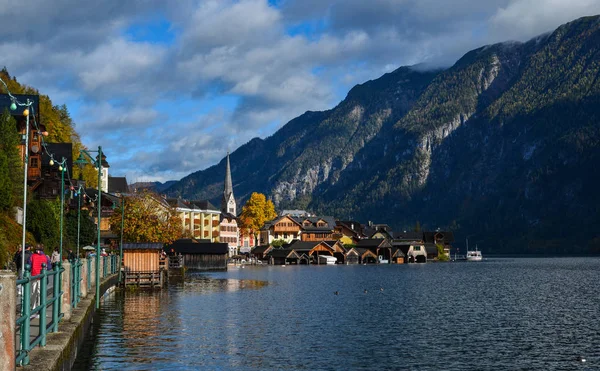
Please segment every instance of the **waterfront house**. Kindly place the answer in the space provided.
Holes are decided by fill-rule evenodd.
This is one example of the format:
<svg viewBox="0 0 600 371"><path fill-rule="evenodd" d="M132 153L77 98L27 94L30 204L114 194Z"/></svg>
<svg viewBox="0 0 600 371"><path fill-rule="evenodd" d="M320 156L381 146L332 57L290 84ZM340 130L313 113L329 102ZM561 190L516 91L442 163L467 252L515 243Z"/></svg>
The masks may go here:
<svg viewBox="0 0 600 371"><path fill-rule="evenodd" d="M379 239L365 239L360 241L356 246L358 248L368 249L375 254L378 263L391 263L392 259L392 245L387 239L381 238Z"/></svg>
<svg viewBox="0 0 600 371"><path fill-rule="evenodd" d="M216 243L209 240L179 239L165 249L170 254L174 254L183 256L183 264L186 269L202 271L221 270L227 270L227 262L229 250L226 243Z"/></svg>
<svg viewBox="0 0 600 371"><path fill-rule="evenodd" d="M264 260L267 258L267 254L274 248L270 245L261 245L252 249L250 253L251 256L258 260Z"/></svg>
<svg viewBox="0 0 600 371"><path fill-rule="evenodd" d="M299 240L302 226L296 219L288 215L284 215L266 223L260 230L260 244L270 244L276 240L282 240L289 244L294 240Z"/></svg>
<svg viewBox="0 0 600 371"><path fill-rule="evenodd" d="M238 241L239 231L238 229L237 218L233 215L229 213L221 213L220 217L219 232L219 242L227 243L230 257L237 254L238 246L239 246Z"/></svg>
<svg viewBox="0 0 600 371"><path fill-rule="evenodd" d="M396 247L392 246L392 257L391 262L397 264L404 264L406 261L406 257L405 255L399 247Z"/></svg>
<svg viewBox="0 0 600 371"><path fill-rule="evenodd" d="M298 254L294 249L284 248L275 248L270 250L268 254L269 263L273 265L299 264L300 258Z"/></svg>
<svg viewBox="0 0 600 371"><path fill-rule="evenodd" d="M358 259L358 264L378 264L378 256L372 251L368 248L364 247L354 247L348 251L347 256L348 261L355 258L350 255L353 255L355 250Z"/></svg>
<svg viewBox="0 0 600 371"><path fill-rule="evenodd" d="M339 239L340 236L334 235L336 223L334 217L324 216L322 217L295 217L293 218L297 223L301 225L301 241L322 241L327 240Z"/></svg>
<svg viewBox="0 0 600 371"><path fill-rule="evenodd" d="M362 227L360 223L355 221L336 221L336 225L334 229L336 234L340 235L340 241L345 245L354 245L358 243L358 241L366 237L362 232Z"/></svg>
<svg viewBox="0 0 600 371"><path fill-rule="evenodd" d="M423 232L423 239L425 243L437 245L442 245L444 252L447 256L450 256L450 251L452 247L451 245L454 241L453 232L443 231L437 231L433 232ZM437 251L436 254L437 257Z"/></svg>
<svg viewBox="0 0 600 371"><path fill-rule="evenodd" d="M330 241L326 241L324 242L332 248L334 252L333 256L337 258L337 263L340 264L346 263L345 262L347 250L344 246L344 244L339 240L334 240Z"/></svg>
<svg viewBox="0 0 600 371"><path fill-rule="evenodd" d="M285 248L293 249L298 253L299 257L303 254L308 258L310 264L319 264L318 257L320 255L325 255L334 256L334 248L324 241L300 241L296 240L290 244L285 246Z"/></svg>
<svg viewBox="0 0 600 371"><path fill-rule="evenodd" d="M345 259L345 263L349 265L354 264L360 264L361 262L361 254L354 247L349 249L346 253Z"/></svg>

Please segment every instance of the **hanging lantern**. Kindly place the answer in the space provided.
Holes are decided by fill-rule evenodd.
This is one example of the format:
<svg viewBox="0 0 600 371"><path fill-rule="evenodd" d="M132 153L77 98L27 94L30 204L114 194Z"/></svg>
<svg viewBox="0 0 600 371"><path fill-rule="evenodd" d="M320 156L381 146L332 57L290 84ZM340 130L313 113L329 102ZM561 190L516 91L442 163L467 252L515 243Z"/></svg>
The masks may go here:
<svg viewBox="0 0 600 371"><path fill-rule="evenodd" d="M28 109L24 109L23 114L24 116L28 116L29 114L29 110Z"/></svg>
<svg viewBox="0 0 600 371"><path fill-rule="evenodd" d="M15 110L17 109L17 104L16 106L15 102L12 102L10 106L10 110L14 111Z"/></svg>

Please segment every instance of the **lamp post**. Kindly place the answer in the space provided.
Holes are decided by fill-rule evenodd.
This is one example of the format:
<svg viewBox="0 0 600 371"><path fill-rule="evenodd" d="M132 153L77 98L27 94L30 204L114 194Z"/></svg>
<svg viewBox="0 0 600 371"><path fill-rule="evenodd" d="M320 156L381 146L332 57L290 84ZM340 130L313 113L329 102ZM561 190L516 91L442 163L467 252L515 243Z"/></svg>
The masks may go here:
<svg viewBox="0 0 600 371"><path fill-rule="evenodd" d="M76 244L77 252L77 258L79 262L80 254L80 220L81 200L81 194L82 188L80 184L77 191L75 195L76 196L78 197L78 202L77 223L77 246Z"/></svg>
<svg viewBox="0 0 600 371"><path fill-rule="evenodd" d="M23 217L22 222L21 267L21 276L22 278L25 267L25 252L26 230L26 221L27 199L27 179L28 173L29 151L29 115L31 106L34 102L27 98L26 103L19 102L10 92L5 82L1 79L0 79L11 100L10 110L15 111L18 106L24 107L23 114L26 118L25 138L24 139L25 143L24 156L23 199Z"/></svg>
<svg viewBox="0 0 600 371"><path fill-rule="evenodd" d="M62 267L63 249L63 236L64 214L64 176L66 164L66 159L63 157L59 165L58 169L61 174L61 193L60 224L60 237L59 254L60 258L58 264ZM50 165L53 166L54 164L54 159L50 159Z"/></svg>
<svg viewBox="0 0 600 371"><path fill-rule="evenodd" d="M98 145L98 151L87 151L83 149L81 150L79 158L74 162L83 167L84 163L89 163L98 168L98 189L97 208L98 212L97 225L97 237L96 260L96 309L99 309L100 289L100 255L101 247L100 249L101 239L101 217L102 173L102 147ZM89 152L97 152L98 155L95 161ZM89 158L87 159L83 156L84 154Z"/></svg>
<svg viewBox="0 0 600 371"><path fill-rule="evenodd" d="M124 223L124 214L125 200L125 196L121 194L121 223L120 244L120 248L119 275L119 283L121 283L122 279L122 272L123 250L123 245Z"/></svg>

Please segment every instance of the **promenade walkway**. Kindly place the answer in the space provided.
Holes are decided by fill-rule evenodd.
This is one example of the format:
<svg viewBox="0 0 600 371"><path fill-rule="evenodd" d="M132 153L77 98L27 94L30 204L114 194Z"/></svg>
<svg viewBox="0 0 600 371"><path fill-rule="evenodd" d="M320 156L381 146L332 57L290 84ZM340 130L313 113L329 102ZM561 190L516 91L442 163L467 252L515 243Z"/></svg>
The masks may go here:
<svg viewBox="0 0 600 371"><path fill-rule="evenodd" d="M23 279L17 279L16 273L9 271L0 271L0 357L0 371L20 369L44 370L69 369L77 354L78 342L82 340L96 305L96 268L95 259L81 259L73 262L63 261L62 266L48 271L44 270L40 275L31 278L27 270ZM101 257L98 269L100 280L98 289L101 295L110 287L118 283L120 264L118 256ZM36 299L35 288L38 284L40 288L39 303L32 302Z"/></svg>

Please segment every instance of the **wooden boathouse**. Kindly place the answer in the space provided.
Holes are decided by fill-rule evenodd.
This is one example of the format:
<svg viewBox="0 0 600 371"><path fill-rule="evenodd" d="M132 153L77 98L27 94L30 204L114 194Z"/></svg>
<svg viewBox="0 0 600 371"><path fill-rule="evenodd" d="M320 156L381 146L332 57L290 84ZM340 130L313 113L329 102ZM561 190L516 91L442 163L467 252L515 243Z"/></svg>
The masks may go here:
<svg viewBox="0 0 600 371"><path fill-rule="evenodd" d="M185 269L199 271L212 271L227 270L227 260L229 249L227 243L214 243L207 240L181 239L176 241L166 249L170 255L182 256L182 264Z"/></svg>
<svg viewBox="0 0 600 371"><path fill-rule="evenodd" d="M161 287L164 281L166 270L162 267L160 262L163 245L162 243L123 243L123 261L124 285L135 285L143 287Z"/></svg>

